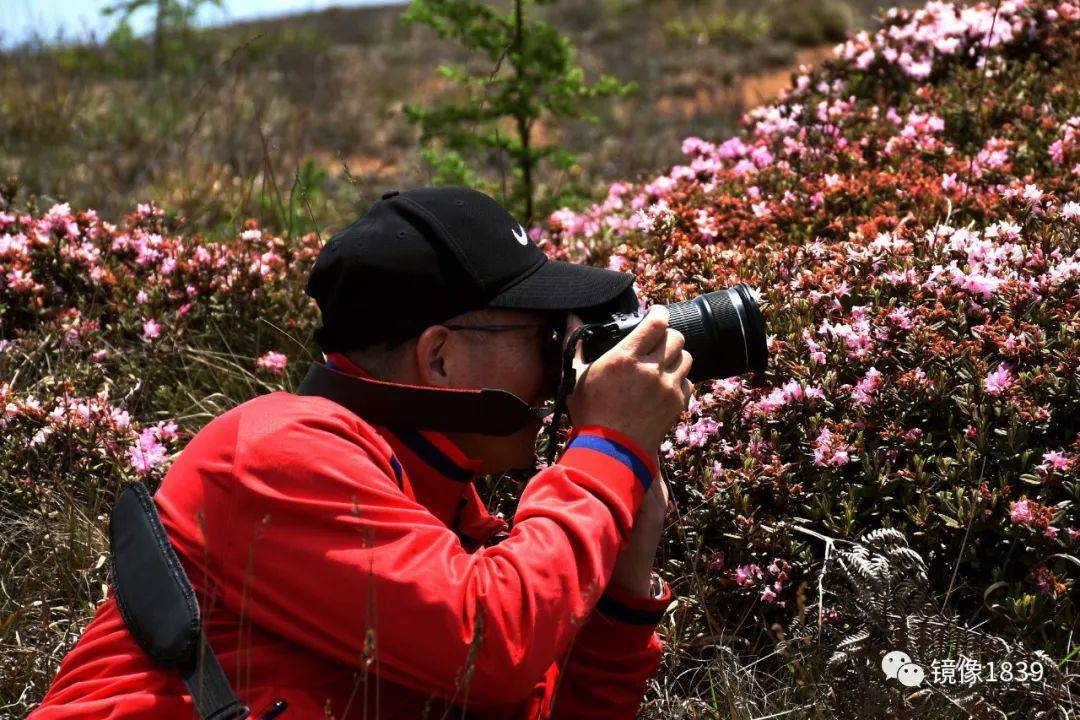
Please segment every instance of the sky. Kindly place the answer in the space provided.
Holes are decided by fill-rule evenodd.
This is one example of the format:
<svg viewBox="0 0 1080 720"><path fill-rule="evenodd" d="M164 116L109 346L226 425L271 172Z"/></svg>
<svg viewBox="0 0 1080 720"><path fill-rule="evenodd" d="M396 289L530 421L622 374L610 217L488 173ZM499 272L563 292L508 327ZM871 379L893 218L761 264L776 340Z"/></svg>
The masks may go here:
<svg viewBox="0 0 1080 720"><path fill-rule="evenodd" d="M101 8L114 4L115 0L0 0L0 45L7 47L40 38L46 41L53 41L60 37L68 41L84 39L94 35L102 39L115 23L115 18L106 18L101 15ZM198 24L209 25L259 17L269 17L310 11L336 6L387 4L395 0L222 0L223 9L204 7L199 16ZM144 11L132 18L136 32L146 32L152 26L152 12Z"/></svg>

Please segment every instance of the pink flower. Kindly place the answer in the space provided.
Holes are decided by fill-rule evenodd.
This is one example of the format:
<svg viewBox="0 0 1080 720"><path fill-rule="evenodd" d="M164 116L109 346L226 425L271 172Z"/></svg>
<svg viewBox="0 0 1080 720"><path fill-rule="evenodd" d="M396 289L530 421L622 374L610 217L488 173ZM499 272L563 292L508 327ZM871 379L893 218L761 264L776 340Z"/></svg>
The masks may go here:
<svg viewBox="0 0 1080 720"><path fill-rule="evenodd" d="M822 364L826 364L826 356L819 346L814 340L808 329L804 328L803 335L810 353L810 357L815 363Z"/></svg>
<svg viewBox="0 0 1080 720"><path fill-rule="evenodd" d="M281 375L286 367L287 361L287 356L279 352L273 351L269 351L257 359L257 367L275 375Z"/></svg>
<svg viewBox="0 0 1080 720"><path fill-rule="evenodd" d="M911 62L905 67L902 66L907 74L916 79L925 79L932 73L932 64L927 61L922 61L920 62Z"/></svg>
<svg viewBox="0 0 1080 720"><path fill-rule="evenodd" d="M147 428L140 433L136 442L128 449L129 463L139 476L146 476L156 467L165 461L166 451L165 447L161 445L156 436L156 428Z"/></svg>
<svg viewBox="0 0 1080 720"><path fill-rule="evenodd" d="M713 381L711 388L714 395L724 398L738 395L744 392L745 388L745 380L739 377L732 377L730 378L725 378Z"/></svg>
<svg viewBox="0 0 1080 720"><path fill-rule="evenodd" d="M1032 510L1029 500L1026 499L1012 502L1009 511L1009 518L1012 523L1029 524L1034 520L1034 516Z"/></svg>
<svg viewBox="0 0 1080 720"><path fill-rule="evenodd" d="M751 403L747 405L744 415L748 416L754 413L761 415L770 415L783 406L787 401L781 388L774 388L768 395L763 397L755 403Z"/></svg>
<svg viewBox="0 0 1080 720"><path fill-rule="evenodd" d="M744 416L756 415L767 416L791 402L800 400L806 396L804 390L797 380L791 379L781 387L773 388L770 393L757 401L749 403L745 409Z"/></svg>
<svg viewBox="0 0 1080 720"><path fill-rule="evenodd" d="M871 367L864 376L856 385L853 392L856 404L864 405L868 405L873 403L875 399L874 394L882 383L882 374L873 367Z"/></svg>
<svg viewBox="0 0 1080 720"><path fill-rule="evenodd" d="M42 291L43 286L35 281L30 271L25 271L20 268L15 268L7 273L6 278L8 286L13 292L25 292L30 293Z"/></svg>
<svg viewBox="0 0 1080 720"><path fill-rule="evenodd" d="M675 438L677 443L691 447L701 447L706 445L718 431L722 424L711 417L703 416L691 425L681 421L675 428Z"/></svg>
<svg viewBox="0 0 1080 720"><path fill-rule="evenodd" d="M983 381L983 386L986 393L995 396L1000 395L1009 389L1014 384L1015 379L1011 372L1010 368L1002 362L994 372L988 374Z"/></svg>
<svg viewBox="0 0 1080 720"><path fill-rule="evenodd" d="M1071 201L1065 203L1062 208L1061 215L1065 220L1073 220L1080 219L1080 203Z"/></svg>
<svg viewBox="0 0 1080 720"><path fill-rule="evenodd" d="M1060 470L1066 470L1072 465L1072 459L1069 455L1061 453L1057 451L1051 451L1043 454L1043 462L1036 467L1041 471Z"/></svg>
<svg viewBox="0 0 1080 720"><path fill-rule="evenodd" d="M694 393L690 395L687 407L687 412L692 415L700 413L703 404Z"/></svg>
<svg viewBox="0 0 1080 720"><path fill-rule="evenodd" d="M814 463L819 466L839 466L847 463L851 460L848 449L841 438L833 434L829 429L825 428L819 434L814 443Z"/></svg>
<svg viewBox="0 0 1080 720"><path fill-rule="evenodd" d="M873 340L869 321L865 316L865 311L863 306L852 307L852 317L855 321L854 325L848 324L831 324L826 319L818 329L819 334L842 339L847 349L849 359L857 360L862 359L869 355L873 347ZM846 281L834 290L837 295L850 294Z"/></svg>
<svg viewBox="0 0 1080 720"><path fill-rule="evenodd" d="M698 211L695 221L695 224L698 231L705 239L713 239L717 237L719 233L719 226L716 218L711 215L703 209Z"/></svg>
<svg viewBox="0 0 1080 720"><path fill-rule="evenodd" d="M888 314L888 319L894 322L902 329L908 329L911 327L910 314L910 309L903 307L897 307Z"/></svg>
<svg viewBox="0 0 1080 720"><path fill-rule="evenodd" d="M150 340L156 339L160 335L162 327L155 319L151 318L144 322L143 327L143 335L145 339Z"/></svg>
<svg viewBox="0 0 1080 720"><path fill-rule="evenodd" d="M628 265L626 258L613 252L609 259L608 269L614 271L623 271Z"/></svg>
<svg viewBox="0 0 1080 720"><path fill-rule="evenodd" d="M160 440L175 440L179 434L177 433L178 427L174 421L163 422L163 421L158 423L156 427L152 429L155 436Z"/></svg>
<svg viewBox="0 0 1080 720"><path fill-rule="evenodd" d="M748 587L754 585L756 581L762 577L761 567L756 564L748 564L737 567L734 572L734 577L737 584L742 587Z"/></svg>
<svg viewBox="0 0 1080 720"><path fill-rule="evenodd" d="M956 273L954 277L954 283L959 287L971 293L980 295L985 299L989 299L996 293L1003 281L996 277L989 275L977 273L963 274L965 273Z"/></svg>

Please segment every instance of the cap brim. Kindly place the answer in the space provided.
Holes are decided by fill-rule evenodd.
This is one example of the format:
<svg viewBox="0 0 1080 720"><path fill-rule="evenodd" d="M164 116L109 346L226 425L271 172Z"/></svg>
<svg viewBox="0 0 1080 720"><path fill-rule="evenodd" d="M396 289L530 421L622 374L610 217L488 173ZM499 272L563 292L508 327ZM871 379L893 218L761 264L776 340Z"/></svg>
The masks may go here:
<svg viewBox="0 0 1080 720"><path fill-rule="evenodd" d="M548 260L535 271L491 300L487 305L493 307L534 310L570 311L583 310L608 303L623 295L636 279L630 274L568 262Z"/></svg>

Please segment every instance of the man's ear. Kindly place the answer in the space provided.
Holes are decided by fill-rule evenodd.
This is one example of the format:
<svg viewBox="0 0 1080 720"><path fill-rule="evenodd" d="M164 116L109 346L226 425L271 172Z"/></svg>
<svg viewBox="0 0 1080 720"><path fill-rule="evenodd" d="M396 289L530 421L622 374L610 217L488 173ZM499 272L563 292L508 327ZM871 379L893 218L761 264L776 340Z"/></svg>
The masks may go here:
<svg viewBox="0 0 1080 720"><path fill-rule="evenodd" d="M450 381L446 355L451 332L446 328L441 326L430 326L419 335L416 345L415 354L420 379L424 385L444 387L450 386Z"/></svg>

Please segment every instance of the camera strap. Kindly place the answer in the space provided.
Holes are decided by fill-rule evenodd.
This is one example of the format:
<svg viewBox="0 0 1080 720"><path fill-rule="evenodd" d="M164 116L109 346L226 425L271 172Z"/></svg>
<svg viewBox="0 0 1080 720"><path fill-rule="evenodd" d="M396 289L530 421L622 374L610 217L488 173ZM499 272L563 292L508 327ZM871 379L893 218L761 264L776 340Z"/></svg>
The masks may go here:
<svg viewBox="0 0 1080 720"><path fill-rule="evenodd" d="M593 331L593 325L583 325L574 329L568 337L563 351L562 366L559 384L556 393L553 415L547 431L547 439L544 457L545 465L550 466L553 462L557 446L558 432L564 415L568 414L567 407L567 398L573 390L577 380L576 373L573 363L576 353L577 345L582 336Z"/></svg>
<svg viewBox="0 0 1080 720"><path fill-rule="evenodd" d="M138 645L157 663L177 669L189 692L201 720L230 720L247 718L250 710L238 700L202 629L200 612L194 590L168 538L148 489L140 481L126 485L120 492L110 519L111 568L117 605L126 626Z"/></svg>
<svg viewBox="0 0 1080 720"><path fill-rule="evenodd" d="M502 390L445 388L411 385L355 376L335 370L322 363L314 362L295 391L296 395L321 396L339 404L370 423L389 427L473 433L501 436L510 434L551 414L552 410L544 407L532 407L513 394Z"/></svg>

